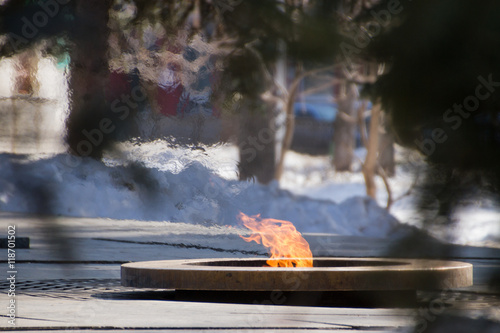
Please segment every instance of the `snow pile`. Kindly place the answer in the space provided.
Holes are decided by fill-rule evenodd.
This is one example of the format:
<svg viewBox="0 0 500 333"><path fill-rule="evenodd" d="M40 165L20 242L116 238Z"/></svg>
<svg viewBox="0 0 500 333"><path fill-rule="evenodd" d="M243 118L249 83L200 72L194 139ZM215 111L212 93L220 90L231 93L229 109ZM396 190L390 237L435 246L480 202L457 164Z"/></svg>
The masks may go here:
<svg viewBox="0 0 500 333"><path fill-rule="evenodd" d="M396 169L396 176L389 179L393 197L397 200L391 205L390 213L403 223L423 229L431 235L446 242L470 245L500 247L500 208L498 198L492 198L479 194L461 204L452 215L453 224L424 221L426 217L437 214L437 210L429 215L418 211L417 207L415 178L422 179L423 170L426 164L415 156L411 157L407 156L408 151L396 146L396 158L399 162ZM305 195L313 199L341 202L355 196L363 196L366 191L360 164L355 163L353 173L335 173L327 156L306 156L293 152L288 152L285 162L285 171L281 184L282 188L287 189L296 194ZM376 176L377 192L377 202L381 207L385 207L387 200L387 192L381 178ZM360 149L355 151L359 161L364 159L364 151ZM408 165L409 159L413 164L413 168ZM420 177L415 175L420 172Z"/></svg>
<svg viewBox="0 0 500 333"><path fill-rule="evenodd" d="M210 154L203 150L179 149L168 149L161 141L139 147L130 145L121 156L109 156L104 163L90 159L81 159L76 162L65 154L35 158L25 156L0 154L0 211L55 214L67 216L94 217L181 222L210 225L234 225L238 223L236 216L241 211L249 215L260 214L265 217L292 221L301 232L325 232L346 235L360 235L377 237L398 236L405 234L410 228L405 227L372 200L365 197L352 197L338 204L331 201L314 199L280 189L277 183L264 186L253 183L236 181L236 164L231 150L223 147L211 148ZM213 153L217 148L222 155L214 163Z"/></svg>

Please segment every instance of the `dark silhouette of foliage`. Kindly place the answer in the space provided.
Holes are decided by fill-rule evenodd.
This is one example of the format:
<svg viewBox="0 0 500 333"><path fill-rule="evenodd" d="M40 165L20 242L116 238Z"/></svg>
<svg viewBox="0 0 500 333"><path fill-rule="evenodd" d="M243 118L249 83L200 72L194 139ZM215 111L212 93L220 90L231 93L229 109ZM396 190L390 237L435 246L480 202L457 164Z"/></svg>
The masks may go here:
<svg viewBox="0 0 500 333"><path fill-rule="evenodd" d="M427 211L431 203L437 200L439 204L438 215L450 218L454 210L469 197L481 192L498 193L500 189L500 23L500 4L495 1L484 1L480 3L466 0L440 0L436 1L400 1L403 10L393 17L362 53L387 65L388 70L372 85L366 86L366 91L375 98L381 98L384 108L388 115L399 143L420 150L430 163L420 196L421 211ZM364 12L358 19L358 24L365 25L374 17L370 12ZM372 10L377 12L388 8L391 1L382 1ZM429 222L435 219L431 216L425 216Z"/></svg>

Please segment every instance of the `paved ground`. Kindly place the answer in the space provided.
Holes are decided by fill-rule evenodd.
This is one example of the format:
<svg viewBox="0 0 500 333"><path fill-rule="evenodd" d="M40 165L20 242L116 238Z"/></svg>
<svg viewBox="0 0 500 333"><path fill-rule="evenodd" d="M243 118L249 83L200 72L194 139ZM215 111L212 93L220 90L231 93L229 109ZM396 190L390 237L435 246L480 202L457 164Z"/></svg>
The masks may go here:
<svg viewBox="0 0 500 333"><path fill-rule="evenodd" d="M0 331L13 329L29 331L58 330L73 331L94 329L110 331L127 329L137 331L164 330L170 332L191 330L207 332L234 331L292 332L313 330L317 332L344 331L377 332L411 332L415 331L440 332L473 332L480 328L481 332L498 332L500 319L500 298L487 284L492 273L500 267L500 249L446 246L420 240L405 247L408 256L418 249L426 256L457 258L474 264L475 285L469 288L439 292L418 292L418 306L407 308L365 308L304 305L298 306L274 305L272 297L255 297L254 301L210 299L202 298L183 300L174 291L156 290L139 290L120 286L120 264L133 261L189 258L246 257L264 256L265 252L259 245L243 242L234 228L196 226L178 223L63 218L51 219L39 219L2 212L0 220L3 235L7 234L8 225L16 225L16 237L31 237L31 248L16 250L16 298L8 296L9 282L5 279L0 280ZM386 240L328 235L306 235L316 256L386 256L396 245ZM8 309L10 299L16 301L16 326L9 324ZM8 276L7 250L2 250L3 256L0 260L4 276ZM399 247L397 254L405 254Z"/></svg>

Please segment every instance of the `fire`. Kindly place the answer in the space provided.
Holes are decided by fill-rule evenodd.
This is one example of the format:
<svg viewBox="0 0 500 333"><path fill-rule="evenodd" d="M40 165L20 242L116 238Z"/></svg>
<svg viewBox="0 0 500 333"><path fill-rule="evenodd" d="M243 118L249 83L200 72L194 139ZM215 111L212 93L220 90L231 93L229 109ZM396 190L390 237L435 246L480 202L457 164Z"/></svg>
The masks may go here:
<svg viewBox="0 0 500 333"><path fill-rule="evenodd" d="M249 237L239 236L248 242L254 241L267 247L271 255L270 260L267 260L267 264L272 267L313 267L312 253L308 243L296 229L291 222L287 221L272 219L264 219L260 218L260 214L253 216L248 216L241 212L238 216L245 226L254 232Z"/></svg>

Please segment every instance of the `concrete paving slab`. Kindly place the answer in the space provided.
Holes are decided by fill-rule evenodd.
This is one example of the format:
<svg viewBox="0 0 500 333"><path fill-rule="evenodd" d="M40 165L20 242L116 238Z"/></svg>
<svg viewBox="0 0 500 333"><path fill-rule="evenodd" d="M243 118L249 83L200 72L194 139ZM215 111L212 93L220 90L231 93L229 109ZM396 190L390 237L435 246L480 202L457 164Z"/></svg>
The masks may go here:
<svg viewBox="0 0 500 333"><path fill-rule="evenodd" d="M17 328L42 328L60 329L72 327L81 328L138 328L203 329L215 328L236 329L310 328L341 329L379 329L407 327L413 323L412 313L407 310L294 307L283 306L231 304L165 301L136 300L124 301L93 299L82 300L64 299L46 299L42 297L19 296L17 300L18 306ZM4 296L0 300L1 304L6 301ZM0 327L8 327L4 321Z"/></svg>
<svg viewBox="0 0 500 333"><path fill-rule="evenodd" d="M275 328L266 328L264 329L196 329L197 332L210 333L230 333L234 332L241 333L250 332L283 333L310 332L312 331L316 333L331 333L332 331L341 332L352 332L352 329L348 328L344 329L320 329L312 328L314 329L300 328L289 329ZM134 332L143 333L159 332L172 333L185 333L187 329L168 329L154 328L152 329L134 329ZM381 331L380 330L364 329L356 329L356 332L383 333L408 333L413 332L408 329L389 329ZM92 331L111 333L123 333L124 330L117 330L106 328L101 329L92 329ZM38 330L16 330L16 332L45 333L48 331ZM70 333L81 333L86 332L89 330L79 329L71 329Z"/></svg>
<svg viewBox="0 0 500 333"><path fill-rule="evenodd" d="M228 257L265 256L266 252L261 245L244 242L238 235L243 231L227 227L194 225L183 223L137 221L121 220L73 218L69 217L57 217L53 219L40 219L13 214L3 213L0 217L0 223L7 229L7 225L16 225L17 235L31 238L31 249L19 250L18 260L45 262L49 261L110 262L124 262L157 259L181 259L205 257L212 258Z"/></svg>
<svg viewBox="0 0 500 333"><path fill-rule="evenodd" d="M445 244L435 239L422 235L416 234L412 239L397 239L375 238L355 236L345 236L325 234L304 234L304 237L309 243L314 255L326 257L330 256L367 257L388 257L392 256L403 257L420 257L442 259L446 258L451 259L458 259L465 258L472 259L476 258L487 259L500 259L500 249L498 248L467 246L450 244ZM406 247L405 251L399 250L402 245Z"/></svg>
<svg viewBox="0 0 500 333"><path fill-rule="evenodd" d="M240 333L251 332L282 333L310 332L312 331L316 333L330 333L333 331L337 331L341 332L352 331L350 328L342 329L333 328L331 329L320 329L314 328L310 329L306 328L282 329L284 328L268 328L260 329L256 328L252 329L207 329L199 328L195 331L206 333L236 332ZM156 328L152 329L134 329L134 332L143 333L151 333L151 331L157 332L174 333L184 333L188 330L182 329L169 329ZM369 329L367 330L361 329L357 329L356 332L365 333L408 333L413 332L408 329L386 329L382 331ZM113 333L123 333L123 330L106 329L102 330L92 329L92 332ZM16 330L16 332L45 333L48 331L38 330ZM81 333L86 332L89 330L79 329L72 329L70 333Z"/></svg>
<svg viewBox="0 0 500 333"><path fill-rule="evenodd" d="M170 292L151 292L124 288L119 285L120 264L124 262L169 259L266 257L264 249L260 245L243 242L238 235L241 231L231 228L161 222L126 221L56 217L57 225L62 226L64 232L53 228L48 219L39 219L18 214L0 213L0 228L7 230L7 226L15 224L19 236L31 237L31 249L20 249L16 252L19 292L16 296L18 319L16 329L37 330L80 330L99 329L109 331L127 329L138 331L164 330L170 332L191 330L198 331L235 331L296 332L313 330L317 331L404 332L429 311L438 300L447 302L446 308L476 315L489 306L499 308L498 296L494 294L488 295L487 283L491 272L500 267L500 255L490 249L464 247L461 252L464 260L474 263L475 286L465 291L452 291L458 297L446 298L441 294L433 295L419 309L391 309L347 308L263 305L261 301L255 304L218 303L175 301ZM315 254L343 256L382 256L392 244L386 240L332 235L312 234L306 236ZM4 313L0 313L0 330L11 328ZM0 307L11 299L3 291L0 295ZM6 258L0 258L0 269L7 273ZM500 313L492 312L492 317L500 320ZM60 252L61 248L71 252L72 256ZM168 297L157 297L170 293Z"/></svg>
<svg viewBox="0 0 500 333"><path fill-rule="evenodd" d="M52 260L59 261L77 260L82 261L111 261L118 262L171 259L238 257L266 256L267 252L262 246L253 242L249 243L242 241L239 235L246 230L232 227L195 225L182 223L59 217L52 219L39 219L11 213L0 213L0 221L1 225L16 224L19 236L31 237L31 248L37 251L22 250L19 260L42 261ZM401 241L395 240L354 236L345 236L326 234L304 234L315 256L376 257L387 257L402 254L391 250ZM428 238L422 239L416 238L412 247L418 247L426 252L414 252L419 256L461 259L500 259L500 249L494 248L463 246L444 244ZM65 246L70 248L61 255L61 246ZM197 250L204 251L201 257ZM411 257L411 251L405 256ZM68 256L73 254L74 258Z"/></svg>

